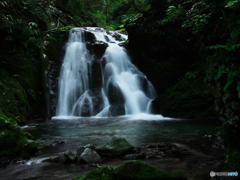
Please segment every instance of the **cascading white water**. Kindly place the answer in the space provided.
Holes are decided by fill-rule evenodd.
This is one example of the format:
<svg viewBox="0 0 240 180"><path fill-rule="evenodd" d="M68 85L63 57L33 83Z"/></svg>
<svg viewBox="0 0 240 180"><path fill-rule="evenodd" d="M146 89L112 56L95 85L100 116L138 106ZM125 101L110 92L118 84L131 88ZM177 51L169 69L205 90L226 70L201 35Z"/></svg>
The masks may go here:
<svg viewBox="0 0 240 180"><path fill-rule="evenodd" d="M66 51L61 70L59 82L59 94L57 107L56 112L56 116L69 116L73 115L72 111L75 104L82 94L89 89L88 74L88 66L87 62L90 56L86 48L86 44L83 41L83 33L81 29L77 30L75 29L70 31L70 35Z"/></svg>
<svg viewBox="0 0 240 180"><path fill-rule="evenodd" d="M105 85L104 87L107 92L108 90L108 82L111 80L115 81L118 85L123 95L125 100L125 104L126 114L131 114L148 113L147 110L148 105L152 100L152 99L156 98L156 95L154 90L153 87L149 87L151 92L150 95L152 97L147 97L145 93L143 92L143 88L140 83L140 80L138 76L143 76L143 75L130 61L126 53L125 53L123 48L116 44L109 44L109 46L106 52L105 56L107 60L107 62L104 75L106 80Z"/></svg>
<svg viewBox="0 0 240 180"><path fill-rule="evenodd" d="M103 41L109 44L103 57L106 61L105 66L101 67L103 72L98 76L103 76L103 83L101 93L103 105L100 111L94 114L93 115L95 105L93 105L93 98L91 95L91 90L89 87L89 75L91 62L93 58L89 53L86 47L83 36L84 32L83 28L75 28L70 31L70 35L66 51L61 70L59 82L59 95L56 116L81 116L84 104L88 104L87 108L89 108L89 115L106 116L112 115L109 109L114 104L109 103L109 91L110 84L114 84L120 91L119 94L123 97L125 112L126 115L146 113L149 114L151 110L151 103L157 96L153 86L150 81L147 80L146 76L139 71L131 62L123 47L120 47L115 39L104 30L97 31L95 28L88 28L84 30L93 33L98 41ZM127 35L121 35L123 39L127 39Z"/></svg>

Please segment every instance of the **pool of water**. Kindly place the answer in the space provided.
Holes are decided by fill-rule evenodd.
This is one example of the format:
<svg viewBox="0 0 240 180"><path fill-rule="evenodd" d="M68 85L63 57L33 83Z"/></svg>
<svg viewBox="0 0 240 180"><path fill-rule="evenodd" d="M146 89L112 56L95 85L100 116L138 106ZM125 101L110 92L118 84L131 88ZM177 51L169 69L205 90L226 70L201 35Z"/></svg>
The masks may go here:
<svg viewBox="0 0 240 180"><path fill-rule="evenodd" d="M149 158L142 160L159 168L176 172L180 172L190 179L194 179L199 176L199 179L203 179L210 178L209 173L213 170L217 171L220 168L223 158L212 158L218 153L223 153L222 151L211 148L212 139L203 138L203 135L212 134L215 127L221 125L220 120L208 119L197 119L189 120L177 119L155 120L140 120L123 117L118 118L83 118L61 119L55 119L50 121L34 120L28 122L27 126L22 127L22 130L29 132L33 135L41 153L33 157L29 160L19 162L0 169L0 179L46 179L67 180L78 176L90 170L85 168L80 165L72 164L61 165L48 162L44 162L44 160L51 157L55 157L60 153L69 150L75 153L79 145L85 145L90 143L96 146L101 146L108 142L114 137L118 137L125 138L131 145L138 147L144 147L150 144L154 144L166 142L178 144L188 149L189 154L184 157L170 157L154 156L154 158ZM115 167L126 161L119 157L117 158L104 158L100 165L109 165ZM60 144L53 143L57 141L63 141L66 143ZM219 162L219 166L214 166ZM213 169L208 169L208 167Z"/></svg>

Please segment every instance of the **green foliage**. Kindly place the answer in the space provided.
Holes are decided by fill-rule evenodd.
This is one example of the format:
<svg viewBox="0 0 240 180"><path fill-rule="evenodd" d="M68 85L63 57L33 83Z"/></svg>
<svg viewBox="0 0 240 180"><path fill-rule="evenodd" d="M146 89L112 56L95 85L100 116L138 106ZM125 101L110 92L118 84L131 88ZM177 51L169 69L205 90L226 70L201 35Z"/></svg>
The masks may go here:
<svg viewBox="0 0 240 180"><path fill-rule="evenodd" d="M184 22L182 26L184 28L190 27L192 28L194 33L200 32L200 31L204 30L205 25L209 24L208 23L208 21L211 17L214 6L213 4L206 3L203 1L198 1L200 2L196 2L192 5L191 9L188 10L186 14L187 19Z"/></svg>
<svg viewBox="0 0 240 180"><path fill-rule="evenodd" d="M205 85L200 78L196 78L195 73L191 74L190 72L189 78L190 76L191 78L195 76L196 80L188 79L183 79L179 80L176 84L167 89L165 93L161 96L160 101L161 99L161 113L165 116L177 117L184 116L215 116L216 114L213 104L214 100L211 87L209 85Z"/></svg>

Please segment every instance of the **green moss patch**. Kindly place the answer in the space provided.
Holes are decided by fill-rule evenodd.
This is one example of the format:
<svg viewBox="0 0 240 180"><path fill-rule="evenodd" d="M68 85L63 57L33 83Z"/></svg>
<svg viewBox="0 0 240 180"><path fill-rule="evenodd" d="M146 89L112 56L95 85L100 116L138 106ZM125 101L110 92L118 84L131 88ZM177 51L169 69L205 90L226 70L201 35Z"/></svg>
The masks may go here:
<svg viewBox="0 0 240 180"><path fill-rule="evenodd" d="M37 145L32 139L33 139L32 135L26 132L22 132L20 128L15 120L11 118L8 118L5 116L0 112L0 157L27 157L31 154L32 154L36 151Z"/></svg>
<svg viewBox="0 0 240 180"><path fill-rule="evenodd" d="M111 141L104 145L100 147L101 148L96 151L101 155L106 156L118 156L123 154L127 152L132 149L132 145L129 144L125 139L121 138L112 138Z"/></svg>
<svg viewBox="0 0 240 180"><path fill-rule="evenodd" d="M83 175L76 178L71 179L73 180L117 180L117 176L113 168L108 166L102 166L102 167L95 169Z"/></svg>
<svg viewBox="0 0 240 180"><path fill-rule="evenodd" d="M158 169L152 166L141 161L128 161L117 167L114 172L113 168L106 166L101 167L93 170L85 174L71 180L185 180L187 179L183 176L179 174Z"/></svg>
<svg viewBox="0 0 240 180"><path fill-rule="evenodd" d="M186 178L179 174L158 169L152 166L153 165L145 164L144 162L140 161L129 161L124 163L115 169L115 171L117 175L119 180L174 180L185 180Z"/></svg>

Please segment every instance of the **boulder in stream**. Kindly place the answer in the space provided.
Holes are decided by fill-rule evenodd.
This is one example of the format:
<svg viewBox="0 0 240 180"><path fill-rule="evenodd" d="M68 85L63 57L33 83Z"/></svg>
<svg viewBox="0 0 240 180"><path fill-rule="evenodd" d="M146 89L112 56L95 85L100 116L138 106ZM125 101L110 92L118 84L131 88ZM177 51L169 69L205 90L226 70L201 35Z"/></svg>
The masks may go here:
<svg viewBox="0 0 240 180"><path fill-rule="evenodd" d="M126 153L132 150L133 146L128 143L124 138L118 138L114 137L116 138L112 138L112 140L106 144L100 147L97 151L100 155L105 156L118 156Z"/></svg>
<svg viewBox="0 0 240 180"><path fill-rule="evenodd" d="M64 154L67 158L69 162L74 162L75 160L75 155L70 151L68 150L64 152Z"/></svg>
<svg viewBox="0 0 240 180"><path fill-rule="evenodd" d="M82 153L80 158L82 159L80 160L83 160L87 163L96 163L101 162L101 158L96 151L93 150L89 148L86 148L83 153Z"/></svg>
<svg viewBox="0 0 240 180"><path fill-rule="evenodd" d="M68 159L67 158L64 154L60 154L59 156L53 159L52 158L52 162L59 164L64 164L68 163Z"/></svg>

